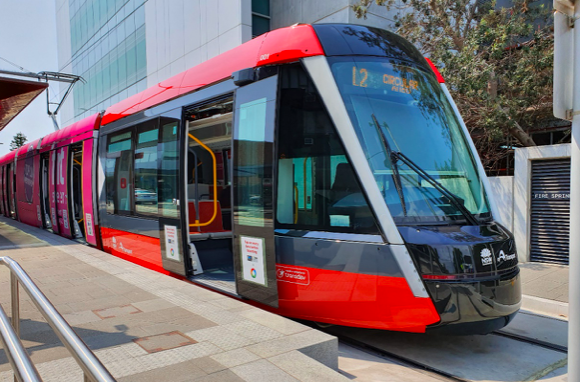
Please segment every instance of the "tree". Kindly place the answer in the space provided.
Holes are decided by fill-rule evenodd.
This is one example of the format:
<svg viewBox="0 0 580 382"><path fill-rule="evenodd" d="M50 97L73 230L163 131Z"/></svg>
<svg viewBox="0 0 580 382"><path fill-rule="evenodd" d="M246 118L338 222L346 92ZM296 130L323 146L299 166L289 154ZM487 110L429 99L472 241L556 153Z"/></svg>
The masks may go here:
<svg viewBox="0 0 580 382"><path fill-rule="evenodd" d="M24 145L27 141L27 139L25 135L20 132L13 137L13 139L10 144L10 149L13 150L17 149Z"/></svg>
<svg viewBox="0 0 580 382"><path fill-rule="evenodd" d="M439 68L474 140L485 167L491 169L510 153L506 148L511 136L522 146L536 146L528 131L541 122L551 117L552 95L553 35L548 24L549 10L541 5L532 5L526 0L514 0L511 7L497 8L494 2L470 0L403 0L396 5L394 0L361 0L352 7L358 17L365 17L370 6L384 6L398 11L395 20L396 32L410 41Z"/></svg>

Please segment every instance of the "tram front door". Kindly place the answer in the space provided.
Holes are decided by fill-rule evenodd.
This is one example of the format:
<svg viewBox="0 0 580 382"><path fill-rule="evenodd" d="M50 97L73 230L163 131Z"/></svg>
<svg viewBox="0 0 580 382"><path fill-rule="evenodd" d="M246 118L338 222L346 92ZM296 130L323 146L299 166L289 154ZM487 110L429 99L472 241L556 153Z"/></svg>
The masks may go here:
<svg viewBox="0 0 580 382"><path fill-rule="evenodd" d="M238 88L235 95L233 179L234 209L233 213L234 235L233 243L237 293L242 296L278 308L278 293L277 288L273 212L273 194L275 178L273 173L274 163L274 140L277 84L278 75Z"/></svg>
<svg viewBox="0 0 580 382"><path fill-rule="evenodd" d="M161 253L163 268L171 272L186 276L191 273L191 262L188 254L183 248L187 248L189 236L187 227L184 227L183 220L184 213L183 206L188 204L184 196L183 184L179 181L184 178L184 161L179 159L184 155L183 143L184 139L184 128L180 123L180 113L171 118L162 116L159 120L159 141L157 149L158 163L157 189L158 197L159 226Z"/></svg>

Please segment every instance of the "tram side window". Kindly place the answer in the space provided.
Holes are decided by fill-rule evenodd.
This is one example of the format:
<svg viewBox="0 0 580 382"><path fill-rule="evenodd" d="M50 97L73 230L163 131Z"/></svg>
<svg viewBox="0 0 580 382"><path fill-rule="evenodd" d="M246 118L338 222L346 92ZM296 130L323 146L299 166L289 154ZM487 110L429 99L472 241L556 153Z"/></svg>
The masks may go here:
<svg viewBox="0 0 580 382"><path fill-rule="evenodd" d="M137 126L136 135L135 164L135 210L137 214L149 216L157 216L158 211L157 204L158 199L157 176L157 153L158 131L156 119Z"/></svg>
<svg viewBox="0 0 580 382"><path fill-rule="evenodd" d="M107 148L107 154L105 170L106 174L106 190L107 194L106 198L107 212L114 214L131 214L132 210L134 189L133 181L134 177L133 172L133 155L132 130L109 136Z"/></svg>
<svg viewBox="0 0 580 382"><path fill-rule="evenodd" d="M278 138L278 177L276 219L278 228L372 234L379 233L373 214L362 191L358 180L348 160L342 143L313 83L300 65L285 67L281 74L281 93Z"/></svg>

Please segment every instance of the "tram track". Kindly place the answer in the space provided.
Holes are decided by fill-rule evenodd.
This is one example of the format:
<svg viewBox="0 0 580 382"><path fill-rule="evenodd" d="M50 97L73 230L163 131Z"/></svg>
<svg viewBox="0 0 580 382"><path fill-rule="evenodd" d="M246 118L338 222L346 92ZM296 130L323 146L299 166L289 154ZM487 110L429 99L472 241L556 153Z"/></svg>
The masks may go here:
<svg viewBox="0 0 580 382"><path fill-rule="evenodd" d="M567 348L565 343L556 339L550 340L544 334L538 338L523 334L523 328L516 326L518 333L501 330L486 335L444 337L429 335L422 336L410 333L385 332L336 326L319 329L337 337L341 344L367 354L379 362L381 358L385 361L424 375L432 379L444 381L456 381L491 380L504 373L513 374L513 380L535 380L564 366L567 362ZM529 369L529 361L518 363L517 359L521 358L524 353L524 359L537 359L538 370ZM464 369L465 364L473 364L474 368ZM495 365L491 370L485 365ZM514 359L513 354L519 355Z"/></svg>
<svg viewBox="0 0 580 382"><path fill-rule="evenodd" d="M416 371L431 377L433 377L442 381L457 382L470 382L470 380L464 379L424 363L412 359L380 348L358 340L348 337L344 337L338 336L339 341L347 345L359 350L399 364L408 367L412 368Z"/></svg>
<svg viewBox="0 0 580 382"><path fill-rule="evenodd" d="M549 342L520 335L503 331L496 331L490 334L491 335L500 336L518 341L529 344L542 347L551 350L564 353L567 353L568 351L567 347Z"/></svg>

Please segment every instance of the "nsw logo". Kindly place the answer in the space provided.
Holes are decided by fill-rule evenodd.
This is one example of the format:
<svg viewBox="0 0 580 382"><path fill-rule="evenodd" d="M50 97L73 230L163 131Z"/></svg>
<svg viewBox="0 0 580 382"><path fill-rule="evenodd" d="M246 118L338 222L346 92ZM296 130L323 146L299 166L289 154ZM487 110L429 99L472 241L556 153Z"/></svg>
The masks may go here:
<svg viewBox="0 0 580 382"><path fill-rule="evenodd" d="M491 265L492 263L492 255L491 251L487 248L484 248L481 252L480 254L482 263L482 265Z"/></svg>

